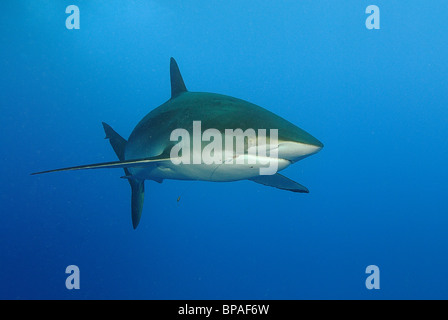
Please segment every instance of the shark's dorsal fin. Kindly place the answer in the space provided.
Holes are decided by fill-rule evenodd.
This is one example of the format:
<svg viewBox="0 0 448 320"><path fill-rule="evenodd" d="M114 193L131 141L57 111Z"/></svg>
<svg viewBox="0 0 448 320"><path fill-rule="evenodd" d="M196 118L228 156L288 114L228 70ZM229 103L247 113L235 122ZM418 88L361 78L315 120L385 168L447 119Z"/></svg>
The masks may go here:
<svg viewBox="0 0 448 320"><path fill-rule="evenodd" d="M174 98L180 94L184 92L187 92L187 90L180 72L179 68L175 59L171 57L170 62L170 68L171 90L171 98Z"/></svg>

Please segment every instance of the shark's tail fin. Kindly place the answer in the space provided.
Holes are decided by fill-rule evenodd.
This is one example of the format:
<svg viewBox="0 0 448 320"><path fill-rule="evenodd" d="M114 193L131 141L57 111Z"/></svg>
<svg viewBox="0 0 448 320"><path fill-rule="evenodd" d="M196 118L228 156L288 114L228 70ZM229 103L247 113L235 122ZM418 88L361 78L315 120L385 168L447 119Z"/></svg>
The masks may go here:
<svg viewBox="0 0 448 320"><path fill-rule="evenodd" d="M140 221L142 213L144 200L144 180L132 179L132 178L128 180L131 186L132 193L131 208L133 228L136 229Z"/></svg>
<svg viewBox="0 0 448 320"><path fill-rule="evenodd" d="M141 216L143 207L144 197L144 180L137 179L132 176L129 171L128 168L124 168L125 174L125 178L127 178L130 184L132 192L131 205L132 217L132 221L134 229L136 229L140 221ZM103 126L106 136L120 161L125 161L124 152L125 154L125 148L127 141L123 138L116 132L107 124L103 122Z"/></svg>
<svg viewBox="0 0 448 320"><path fill-rule="evenodd" d="M120 161L124 161L125 159L124 158L125 148L127 141L118 134L118 133L113 130L111 126L110 126L104 122L102 122L103 127L106 135L105 139L109 139L109 141L116 154Z"/></svg>

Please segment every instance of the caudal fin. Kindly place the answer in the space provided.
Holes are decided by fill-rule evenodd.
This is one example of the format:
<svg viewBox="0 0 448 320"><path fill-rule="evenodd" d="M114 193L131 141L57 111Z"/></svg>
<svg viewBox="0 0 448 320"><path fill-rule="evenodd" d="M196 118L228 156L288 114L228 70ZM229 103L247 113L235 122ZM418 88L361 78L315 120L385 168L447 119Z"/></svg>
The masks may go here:
<svg viewBox="0 0 448 320"><path fill-rule="evenodd" d="M133 228L136 229L140 221L142 213L144 200L144 180L136 179L129 172L128 168L124 168L125 176L130 184L132 193L131 202L131 206L132 220ZM125 161L125 149L127 141L123 138L116 132L109 125L104 122L102 122L103 127L106 135L106 139L108 139L112 147L120 161Z"/></svg>
<svg viewBox="0 0 448 320"><path fill-rule="evenodd" d="M113 130L111 126L104 122L102 122L103 127L106 135L105 139L109 139L109 141L116 154L120 161L124 161L125 148L126 146L127 141L123 138L116 132Z"/></svg>
<svg viewBox="0 0 448 320"><path fill-rule="evenodd" d="M144 191L145 187L144 184L144 180L130 179L129 178L129 182L131 186L132 194L131 207L133 228L136 229L140 221L142 213L144 200Z"/></svg>
<svg viewBox="0 0 448 320"><path fill-rule="evenodd" d="M110 126L107 123L103 122L102 123L106 135L105 139L109 139L110 144L112 147L117 156L120 161L124 161L125 159L125 149L127 141L122 137ZM124 168L125 174L126 176L130 176L129 170L126 168Z"/></svg>

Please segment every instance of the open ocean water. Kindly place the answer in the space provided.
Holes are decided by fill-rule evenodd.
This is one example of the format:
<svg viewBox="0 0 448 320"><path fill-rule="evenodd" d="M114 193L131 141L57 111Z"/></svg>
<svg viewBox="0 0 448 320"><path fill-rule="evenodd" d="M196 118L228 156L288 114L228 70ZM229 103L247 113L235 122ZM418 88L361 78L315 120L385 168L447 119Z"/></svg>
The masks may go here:
<svg viewBox="0 0 448 320"><path fill-rule="evenodd" d="M60 1L2 0L0 4L0 138L2 150L0 160L0 299L448 299L448 198L447 194L448 164L448 1L291 1L237 0ZM309 194L294 193L263 186L249 181L222 183L168 180L161 184L147 180L143 215L139 227L133 231L130 210L130 189L121 169L90 170L31 176L32 172L61 167L117 160L100 124L104 120L126 139L143 116L170 98L169 57L176 58L188 90L221 93L247 100L270 110L311 133L326 145L321 151L281 172L311 189ZM380 30L366 28L366 8L373 4L380 8ZM80 290L66 289L68 265L76 265L80 271ZM79 7L80 29L66 29L67 6ZM366 289L367 266L379 267L380 289Z"/></svg>

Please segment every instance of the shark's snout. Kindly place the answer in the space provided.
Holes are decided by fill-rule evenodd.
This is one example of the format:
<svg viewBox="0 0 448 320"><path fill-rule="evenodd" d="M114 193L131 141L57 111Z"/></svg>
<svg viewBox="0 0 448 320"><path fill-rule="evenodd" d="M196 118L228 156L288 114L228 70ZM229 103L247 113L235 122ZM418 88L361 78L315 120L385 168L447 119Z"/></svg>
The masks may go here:
<svg viewBox="0 0 448 320"><path fill-rule="evenodd" d="M288 142L280 142L278 150L278 157L284 159L294 162L298 161L302 159L318 152L323 148L323 144L318 141L318 142L311 144L304 143L298 142L286 141Z"/></svg>

